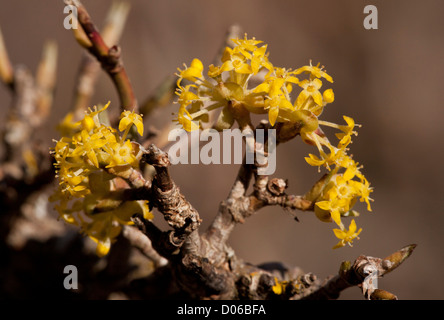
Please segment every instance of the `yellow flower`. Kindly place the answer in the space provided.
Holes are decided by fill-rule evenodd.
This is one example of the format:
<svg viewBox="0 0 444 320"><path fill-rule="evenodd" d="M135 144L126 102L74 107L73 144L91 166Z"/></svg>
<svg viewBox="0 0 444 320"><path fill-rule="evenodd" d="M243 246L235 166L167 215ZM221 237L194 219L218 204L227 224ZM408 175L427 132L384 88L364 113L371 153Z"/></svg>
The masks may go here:
<svg viewBox="0 0 444 320"><path fill-rule="evenodd" d="M62 167L56 172L60 180L61 191L75 197L82 197L89 193L88 186L88 180L87 175L88 171L81 169L74 170L68 167Z"/></svg>
<svg viewBox="0 0 444 320"><path fill-rule="evenodd" d="M271 86L267 85L267 92L258 90L250 87L248 82L252 76L264 69L268 70L267 77L274 71L273 65L268 61L267 45L257 46L263 42L255 39L248 39L245 34L244 39L232 39L235 44L234 48L226 47L222 56L220 66L209 65L208 80L200 75L203 70L200 60L195 59L191 67L187 67L178 74L178 88L177 93L179 97L178 102L180 106L177 120L188 132L197 129L198 125L190 122L194 120L202 121L204 116L209 112L218 108L223 108L223 114L230 113L230 121L223 121L223 117L218 117L219 124L216 128L230 128L236 120L246 123L248 119L248 112L261 113L269 113L272 124L277 119L280 107L284 104L293 109L292 103L288 103L281 96L276 95L269 99L267 105L263 102ZM186 86L180 85L182 79L186 79L194 83ZM238 112L230 112L231 107L235 104ZM296 81L298 80L294 77L283 82Z"/></svg>
<svg viewBox="0 0 444 320"><path fill-rule="evenodd" d="M309 80L304 80L299 83L299 86L303 88L305 90L301 91L301 92L297 98L295 103L298 110L299 109L304 108L304 105L309 98L311 97L316 104L320 106L323 104L322 95L319 91L319 90L322 86L322 81L316 78L317 79Z"/></svg>
<svg viewBox="0 0 444 320"><path fill-rule="evenodd" d="M304 72L309 73L310 73L311 76L317 78L324 78L328 81L332 83L333 83L333 81L332 77L328 75L325 71L322 70L322 68L319 68L319 64L316 66L312 66L310 61L310 66L305 66L298 69L295 72L296 75Z"/></svg>
<svg viewBox="0 0 444 320"><path fill-rule="evenodd" d="M178 123L180 123L186 131L190 132L199 129L199 124L191 118L191 116L187 109L184 107L180 107L178 115Z"/></svg>
<svg viewBox="0 0 444 320"><path fill-rule="evenodd" d="M252 39L247 39L247 35L245 34L243 39L231 39L236 45L232 52L241 53L246 59L250 60L250 64L251 70L253 74L257 74L262 67L272 71L273 67L271 63L268 61L267 54L267 44L260 47L256 46L259 44L264 42L263 41L257 40L253 37Z"/></svg>
<svg viewBox="0 0 444 320"><path fill-rule="evenodd" d="M176 94L179 96L178 101L181 105L185 105L186 106L195 101L200 99L198 95L190 90L196 88L196 86L194 85L188 85L184 87L182 87L182 86L177 89Z"/></svg>
<svg viewBox="0 0 444 320"><path fill-rule="evenodd" d="M291 91L291 84L297 84L300 82L298 78L294 76L295 72L295 71L288 70L284 68L275 67L274 69L275 77L283 79L285 86L289 94ZM269 77L266 77L267 80L274 77L267 76ZM289 98L289 97L290 96L286 97Z"/></svg>
<svg viewBox="0 0 444 320"><path fill-rule="evenodd" d="M116 142L111 144L110 147L113 151L109 160L109 163L106 168L124 165L130 165L133 167L138 167L138 162L134 154L132 144L130 140L126 140L125 143Z"/></svg>
<svg viewBox="0 0 444 320"><path fill-rule="evenodd" d="M183 70L182 70L178 68L179 74L179 78L176 86L180 86L181 79L185 79L194 82L198 79L203 78L202 71L203 73L203 66L202 62L198 59L193 59L190 67L188 67L184 64L185 69Z"/></svg>
<svg viewBox="0 0 444 320"><path fill-rule="evenodd" d="M144 127L142 117L141 115L136 113L133 111L125 111L121 113L119 125L119 131L122 131L129 130L132 125L135 125L140 136L143 136ZM122 140L126 140L123 137Z"/></svg>
<svg viewBox="0 0 444 320"><path fill-rule="evenodd" d="M120 233L123 225L132 225L131 217L137 213L142 213L145 219L152 219L154 215L148 210L147 201L125 201L123 204L112 210L98 213L94 213L88 216L93 221L84 222L82 230L87 235L97 244L96 254L100 257L105 256L109 251L112 244Z"/></svg>
<svg viewBox="0 0 444 320"><path fill-rule="evenodd" d="M145 219L150 220L154 218L153 214L149 211L148 204L148 200L141 200L139 201L126 201L120 206L115 209L111 212L114 216L117 221L121 224L125 224L129 225L132 224L131 217L135 214L141 214Z"/></svg>
<svg viewBox="0 0 444 320"><path fill-rule="evenodd" d="M287 112L296 110L290 101L290 93L292 90L292 84L299 84L299 79L293 76L293 71L288 70L276 67L274 70L274 75L266 76L266 81L259 85L254 90L255 93L262 93L266 94L264 108L268 111L270 124L274 125L277 120L281 110L287 110L286 115L290 115Z"/></svg>
<svg viewBox="0 0 444 320"><path fill-rule="evenodd" d="M359 170L358 163L351 159L348 160L350 160L347 164L346 169L343 175L343 179L347 182L352 179L360 172Z"/></svg>
<svg viewBox="0 0 444 320"><path fill-rule="evenodd" d="M81 227L82 231L98 244L96 252L100 257L106 255L110 249L112 243L120 232L122 225L131 224L131 216L135 213L141 213L147 219L151 219L152 215L147 205L147 201L122 201L118 199L113 199L109 192L116 189L115 178L106 168L118 166L126 166L138 169L141 154L138 145L125 138L131 128L135 126L139 134L143 135L143 124L141 116L133 112L125 111L121 114L119 126L120 131L126 131L119 138L118 131L102 123L98 115L108 107L109 102L105 107L85 114L84 118L76 123L71 130L66 130L67 136L63 136L56 144L52 152L54 156L56 172L60 182L58 190L51 196L50 200L59 202L55 207L62 219L68 223ZM63 121L71 123L69 117ZM74 202L70 208L69 205Z"/></svg>
<svg viewBox="0 0 444 320"><path fill-rule="evenodd" d="M76 143L76 149L71 153L71 157L82 156L86 155L87 157L92 163L95 167L99 168L99 165L97 157L96 151L102 147L107 143L102 134L98 132L91 135L85 130L82 130L79 135L78 134L76 138L79 140Z"/></svg>
<svg viewBox="0 0 444 320"><path fill-rule="evenodd" d="M74 113L70 112L64 118L56 128L59 132L61 136L70 136L75 132L77 131L80 126L80 123L77 123L73 121L74 117Z"/></svg>
<svg viewBox="0 0 444 320"><path fill-rule="evenodd" d="M236 73L243 74L249 74L254 72L248 62L247 58L243 54L239 53L232 49L228 47L226 47L221 61L223 62L222 66L220 67L219 74L223 72L234 70Z"/></svg>
<svg viewBox="0 0 444 320"><path fill-rule="evenodd" d="M110 100L104 107L98 110L96 106L94 106L94 111L90 109L89 108L89 113L86 113L84 118L80 121L76 123L80 125L82 126L84 130L88 131L88 132L94 129L94 127L98 127L101 125L99 117L99 114L104 111L109 107L110 103Z"/></svg>
<svg viewBox="0 0 444 320"><path fill-rule="evenodd" d="M305 157L306 162L311 165L314 166L324 166L329 170L331 170L331 166L335 164L336 164L337 160L340 155L339 154L335 148L331 147L330 149L330 153L325 153L321 148L320 153L320 158L312 154L309 154L309 157Z"/></svg>
<svg viewBox="0 0 444 320"><path fill-rule="evenodd" d="M245 39L238 39L240 38L234 39L231 40L239 47L249 51L254 51L257 47L256 45L264 42L260 40L256 40L256 38L254 37L250 39L247 39L247 35L245 33L244 38Z"/></svg>
<svg viewBox="0 0 444 320"><path fill-rule="evenodd" d="M334 95L332 89L328 89L321 93L322 82L321 77L333 83L332 77L318 66L305 66L294 71L284 68L274 67L268 58L267 45L254 38L248 39L246 34L243 39L232 39L235 44L233 48L226 47L221 58L221 66L209 65L208 79L202 76L203 66L199 58L192 61L191 66L179 71L177 83L180 107L177 121L181 124L187 126L186 130L194 130L198 125L191 125L190 121L196 120L203 115L217 108L224 108L225 113L234 105L239 112L232 112L233 120L216 126L226 128L232 126L235 121L245 124L249 121L249 115L240 109L244 109L251 113L261 114L268 113L268 120L272 126L277 122L301 122L303 126L292 126L296 129L306 130L306 123L301 119L294 119L290 112L296 109L310 111L315 118L320 115L325 105L334 101ZM303 89L293 104L290 96L294 84L298 84ZM249 81L262 70L267 71L262 82L256 83L253 87ZM302 73L310 74L309 79L301 81L295 76ZM184 87L180 85L182 78L194 83Z"/></svg>
<svg viewBox="0 0 444 320"><path fill-rule="evenodd" d="M286 80L282 78L273 78L270 82L268 90L267 100L266 98L265 103L265 109L268 109L269 117L269 121L272 126L274 125L278 116L280 108L281 109L295 110L290 101L286 97L285 93L283 92L282 88Z"/></svg>
<svg viewBox="0 0 444 320"><path fill-rule="evenodd" d="M84 223L83 230L90 239L97 243L96 254L100 257L107 255L110 249L113 239L115 239L121 230L121 226L113 223L113 216L106 212L102 212L104 213L99 213L92 216L92 222L88 223Z"/></svg>
<svg viewBox="0 0 444 320"><path fill-rule="evenodd" d="M339 142L339 147L344 148L349 144L351 143L351 135L357 135L357 132L353 130L355 126L360 126L356 124L353 118L345 116L343 116L344 120L346 121L347 125L338 125L337 128L342 131L342 133L338 133L337 132L336 137L341 140Z"/></svg>
<svg viewBox="0 0 444 320"><path fill-rule="evenodd" d="M335 229L333 230L336 237L341 240L332 248L334 249L342 247L348 244L351 246L354 239L359 239L358 235L361 233L362 229L361 227L357 232L357 227L354 219L353 219L350 224L348 231L341 230L339 229Z"/></svg>
<svg viewBox="0 0 444 320"><path fill-rule="evenodd" d="M322 210L330 212L330 215L333 220L338 226L342 226L340 209L345 205L346 205L346 200L342 199L335 198L331 200L325 200L316 202L315 209L315 213L317 209L318 208Z"/></svg>
<svg viewBox="0 0 444 320"><path fill-rule="evenodd" d="M251 59L251 66L253 73L253 74L257 74L262 67L264 67L268 69L268 70L272 70L274 68L268 60L266 55L267 45L264 45L258 49L254 50Z"/></svg>
<svg viewBox="0 0 444 320"><path fill-rule="evenodd" d="M324 158L319 158L315 155L311 154L309 154L309 157L305 157L306 162L312 166L321 166L325 164L326 163L326 159Z"/></svg>
<svg viewBox="0 0 444 320"><path fill-rule="evenodd" d="M315 133L310 133L308 134L302 133L303 138L308 138L316 140L315 143L317 146L320 154L320 158L319 158L312 154L309 154L309 157L304 157L307 163L313 166L324 166L330 171L332 166L336 165L343 155L343 151L332 146L328 143L326 143L326 140L319 136ZM322 145L329 149L329 153L324 152Z"/></svg>
<svg viewBox="0 0 444 320"><path fill-rule="evenodd" d="M365 201L369 204L368 194L372 190L368 187L368 183L359 170L358 164L348 157L345 157L343 163L348 165L343 174L333 174L325 183L316 201L314 210L317 217L322 221L328 222L332 220L341 228L333 230L341 242L336 247L344 246L343 243L350 242L357 237L361 230L356 233L356 225L354 220L346 233L340 217L351 216L356 216L359 214L352 209L358 198L361 197L361 201ZM353 180L356 177L362 181Z"/></svg>
<svg viewBox="0 0 444 320"><path fill-rule="evenodd" d="M345 126L318 119L326 105L334 102L335 96L331 87L321 91L324 80L333 84L333 78L318 63L315 67L311 64L294 70L274 66L269 60L268 46L255 38L248 39L246 34L243 39L232 39L235 46L225 48L221 60L221 64L217 66L210 65L206 78L202 76L203 66L200 60L195 59L189 68L185 66L185 70L180 70L177 93L180 106L176 121L187 131L198 130L202 120L208 121L210 112L218 108L223 109L212 125L219 130L231 128L235 122L240 126L251 122L250 114L267 114L269 125L274 126L279 122L280 138L282 143L300 135L304 142L317 148L320 155L309 154L305 159L311 166L324 167L329 171L329 179L319 191L316 197L314 209L316 216L323 221L333 221L343 230L342 217L357 216L356 212L352 209L357 200L367 203L367 207L370 211L370 194L372 190L357 164L348 154L348 146L352 141L352 135L357 135L355 120L344 115ZM320 127L325 126L340 130L336 135L340 142L333 145ZM184 86L179 86L182 78L194 83ZM293 100L291 96L296 89L300 90ZM309 76L305 79L298 79L304 74Z"/></svg>
<svg viewBox="0 0 444 320"><path fill-rule="evenodd" d="M374 199L370 198L370 193L373 192L373 188L370 187L370 184L366 178L359 172L355 174L359 177L360 181L361 182L355 181L350 181L356 185L355 188L357 190L360 197L360 202L366 202L367 206L367 210L371 212L372 211L370 203L370 201L374 201L372 200Z"/></svg>

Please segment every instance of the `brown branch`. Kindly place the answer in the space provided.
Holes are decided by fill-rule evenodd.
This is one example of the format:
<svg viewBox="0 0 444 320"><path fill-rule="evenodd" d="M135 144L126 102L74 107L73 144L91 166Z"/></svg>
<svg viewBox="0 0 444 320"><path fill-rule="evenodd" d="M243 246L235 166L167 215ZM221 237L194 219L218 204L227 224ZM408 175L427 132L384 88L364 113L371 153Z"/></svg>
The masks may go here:
<svg viewBox="0 0 444 320"><path fill-rule="evenodd" d="M84 114L88 107L92 96L94 91L94 86L97 80L98 70L100 70L100 66L95 59L94 59L88 54L84 54L82 58L81 65L77 77L75 91L74 103L72 109L74 113L74 119L79 120L83 118Z"/></svg>
<svg viewBox="0 0 444 320"><path fill-rule="evenodd" d="M90 101L94 91L94 87L97 81L100 68L100 65L97 60L91 55L84 52L77 77L75 91L75 98L72 110L74 111L75 119L82 119L84 112L90 105ZM122 34L123 30L129 10L129 4L122 2L113 2L113 3L108 12L103 30L101 34L105 43L109 45L113 45L117 44ZM92 44L87 37L82 27L80 25L78 29L73 29L76 37L84 37L78 42L87 48L93 45Z"/></svg>
<svg viewBox="0 0 444 320"><path fill-rule="evenodd" d="M134 94L132 86L123 64L120 47L116 45L109 47L94 24L85 7L77 0L67 0L66 3L77 7L78 13L78 20L81 26L92 45L86 48L99 61L102 67L110 76L115 86L119 96L121 105L121 110L129 110L138 112L138 105L137 100Z"/></svg>
<svg viewBox="0 0 444 320"><path fill-rule="evenodd" d="M53 103L53 96L56 83L56 74L58 55L58 49L57 44L53 41L47 41L44 46L43 51L42 58L37 70L36 77L36 84L38 92L37 94L36 107L37 110L34 122L36 122L40 125L48 116Z"/></svg>
<svg viewBox="0 0 444 320"><path fill-rule="evenodd" d="M157 108L165 105L172 101L175 92L177 87L176 84L176 80L177 80L175 75L169 75L155 88L154 93L147 98L145 102L142 103L140 109L140 113L144 115L145 119L147 117Z"/></svg>
<svg viewBox="0 0 444 320"><path fill-rule="evenodd" d="M3 134L3 138L7 152L5 162L21 162L20 160L22 156L22 149L24 145L27 145L32 134L33 124L30 120L35 111L36 93L34 80L29 70L24 65L19 65L15 67L14 74L14 80L13 103L9 111Z"/></svg>
<svg viewBox="0 0 444 320"><path fill-rule="evenodd" d="M156 182L158 187L164 192L170 191L173 187L174 184L169 174L168 167L170 166L170 162L167 154L154 145L152 143L144 152L143 156L143 161L151 165L155 168L156 172Z"/></svg>
<svg viewBox="0 0 444 320"><path fill-rule="evenodd" d="M150 238L146 236L146 229L144 233L139 230L131 226L124 226L122 233L124 237L128 239L131 245L140 250L144 256L151 260L156 268L164 266L168 264L168 260L161 256L154 248Z"/></svg>
<svg viewBox="0 0 444 320"><path fill-rule="evenodd" d="M12 89L14 84L14 73L12 65L9 59L8 55L1 30L0 28L0 79L8 86Z"/></svg>
<svg viewBox="0 0 444 320"><path fill-rule="evenodd" d="M139 189L145 191L149 191L151 187L151 180L146 180L143 175L140 171L130 166L118 166L112 167L106 169L107 172L121 178L127 182L131 188Z"/></svg>
<svg viewBox="0 0 444 320"><path fill-rule="evenodd" d="M30 234L26 235L20 231L22 226L26 226L27 220L38 221L31 218L33 214L42 216L36 208L30 209L31 205L26 205L27 213L23 204L29 200L29 204L39 198L32 196L44 194L44 186L52 182L54 178L53 171L47 145L39 141L39 135L35 134L36 130L41 127L48 116L52 103L55 84L57 60L57 45L50 40L44 45L41 59L37 68L37 73L35 77L25 65L12 66L7 54L7 50L0 32L0 78L10 89L12 96L12 104L7 112L6 121L0 133L4 147L0 165L0 204L3 211L0 218L0 243L5 244L13 239L7 239L9 234L13 235L15 231L21 234L19 238L24 242Z"/></svg>
<svg viewBox="0 0 444 320"><path fill-rule="evenodd" d="M243 221L243 215L239 211L244 212L246 207L248 207L247 200L245 196L253 174L252 170L254 166L246 163L246 157L244 156L243 162L238 172L237 176L226 200L220 203L218 212L214 220L203 235L203 237L208 243L208 247L216 247L218 252L223 252L226 243L233 229L237 222Z"/></svg>
<svg viewBox="0 0 444 320"><path fill-rule="evenodd" d="M398 299L395 295L376 287L377 279L394 270L411 255L416 246L415 244L404 247L384 259L371 257L362 255L357 258L353 264L347 261L342 263L338 274L321 285L313 292L303 298L306 299L312 299L316 300L323 299L337 299L342 291L353 286L360 286L364 295L368 299Z"/></svg>
<svg viewBox="0 0 444 320"><path fill-rule="evenodd" d="M245 196L242 185L239 181L239 174L236 182L231 191L229 198L221 203L215 219L208 229L205 234L205 238L215 246L222 248L227 241L232 230L237 223L243 223L245 219L254 214L260 209L266 206L278 205L284 208L292 210L297 209L302 211L313 210L313 203L303 198L303 196L287 195L283 191L286 187L286 183L284 180L275 178L269 181L268 178L263 178L260 183L256 183L254 192L250 196ZM242 165L240 175L246 170L246 165Z"/></svg>
<svg viewBox="0 0 444 320"><path fill-rule="evenodd" d="M236 282L236 286L239 293L239 299L258 300L256 299L266 300L264 299L281 300L297 299L305 292L309 292L316 283L317 277L311 273L304 273L298 268L288 269L280 263L276 262L272 263L266 263L256 267L252 266L244 270ZM277 293L272 289L279 281L282 285L282 291Z"/></svg>
<svg viewBox="0 0 444 320"><path fill-rule="evenodd" d="M313 210L313 202L306 200L303 196L293 195L288 195L284 192L287 187L287 182L282 179L276 178L271 179L263 179L263 185L256 185L255 191L250 197L250 206L249 210L256 211L265 206L276 205L282 206L284 208L301 210L302 211Z"/></svg>
<svg viewBox="0 0 444 320"><path fill-rule="evenodd" d="M35 130L41 126L47 118L52 104L56 76L57 54L57 45L53 42L49 41L44 46L41 60L37 69L37 73L36 78L32 75L28 68L22 65L17 65L13 70L12 82L10 86L13 97L12 105L7 116L6 123L2 131L2 141L5 147L5 154L2 160L3 164L9 166L8 170L3 171L15 172L10 167L14 166L17 167L17 172L21 171L21 175L16 175L15 179L19 180L26 177L26 169L34 176L47 169L49 162L48 152L39 146L38 136L34 134Z"/></svg>
<svg viewBox="0 0 444 320"><path fill-rule="evenodd" d="M287 182L282 179L271 179L266 175L258 175L258 167L268 165L267 163L259 164L256 157L254 164L246 164L246 154L234 183L226 200L221 202L218 212L214 220L205 233L204 238L210 243L209 247L217 247L221 250L224 250L225 244L236 223L243 223L246 218L252 215L260 209L266 206L273 205L279 205L286 209L313 210L313 203L302 196L288 195L284 192L287 187ZM266 132L270 127L267 122L261 122L256 129L264 129L265 136L264 146L258 142L256 138L254 140L253 152L263 152L264 156L268 156L268 138ZM251 122L247 121L239 125L243 129L253 129ZM246 195L250 182L254 176L254 180L253 191L250 195Z"/></svg>
<svg viewBox="0 0 444 320"><path fill-rule="evenodd" d="M171 178L168 169L170 162L167 154L154 145L150 145L143 153L142 160L155 168L156 174L153 180L151 189L152 193L151 198L154 206L156 206L163 215L166 221L174 230L171 239L173 244L180 248L187 239L188 242L188 248L193 251L198 250L200 241L197 232L201 222L198 212L192 206L181 193L179 189Z"/></svg>
<svg viewBox="0 0 444 320"><path fill-rule="evenodd" d="M150 221L146 220L140 215L136 214L131 219L134 223L137 228L148 238L149 238L153 248L160 255L165 258L169 260L177 253L180 248L177 244L174 238L174 230L162 231L157 227Z"/></svg>

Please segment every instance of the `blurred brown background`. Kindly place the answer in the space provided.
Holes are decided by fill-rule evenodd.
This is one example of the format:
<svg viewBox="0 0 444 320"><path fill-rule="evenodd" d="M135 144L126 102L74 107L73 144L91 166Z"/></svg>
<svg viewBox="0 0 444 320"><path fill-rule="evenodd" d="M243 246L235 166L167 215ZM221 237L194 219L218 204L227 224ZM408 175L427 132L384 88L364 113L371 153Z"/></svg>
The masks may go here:
<svg viewBox="0 0 444 320"><path fill-rule="evenodd" d="M383 257L404 246L413 243L419 244L412 256L395 272L380 280L380 287L396 294L401 299L443 299L444 269L443 240L444 215L443 188L443 131L442 90L444 71L444 3L439 0L409 1L403 0L381 1L330 0L306 1L231 0L227 1L177 0L155 1L131 0L131 10L121 43L124 61L139 101L145 100L164 77L175 72L176 68L198 56L206 66L211 63L223 40L227 27L236 22L247 33L269 44L270 60L276 66L297 68L308 63L310 59L323 65L334 79L335 102L327 107L322 119L339 122L344 114L350 116L363 125L350 148L355 159L364 165L364 172L374 188L373 212L369 213L359 204L361 215L356 221L363 231L353 248L330 249L337 242L332 231L333 225L320 222L310 213L299 213L299 223L278 207L266 208L236 228L230 242L239 256L253 263L275 260L310 271L321 277L336 273L342 260L354 260L360 254ZM14 64L23 63L35 71L45 39L55 39L59 46L58 81L53 112L46 131L41 132L43 142L58 137L54 126L72 105L74 80L83 50L74 40L71 31L63 29L63 0L36 1L22 0L11 1L1 0L0 23L11 60ZM206 227L218 208L218 204L227 194L237 171L237 166L217 165L207 166L179 165L172 168L173 177L183 192L199 211ZM278 148L276 177L289 178L289 193L302 194L319 175L316 168L307 165L302 157L315 150L296 140ZM111 100L114 109L120 104L110 79L101 73L93 103L98 104ZM103 0L83 0L97 26L101 25L111 2ZM379 30L367 30L363 28L364 8L368 4L376 5L379 16ZM176 106L172 105L157 111L146 123L154 125L169 120ZM1 121L12 100L7 89L0 85ZM340 296L344 299L363 299L358 289L350 288Z"/></svg>

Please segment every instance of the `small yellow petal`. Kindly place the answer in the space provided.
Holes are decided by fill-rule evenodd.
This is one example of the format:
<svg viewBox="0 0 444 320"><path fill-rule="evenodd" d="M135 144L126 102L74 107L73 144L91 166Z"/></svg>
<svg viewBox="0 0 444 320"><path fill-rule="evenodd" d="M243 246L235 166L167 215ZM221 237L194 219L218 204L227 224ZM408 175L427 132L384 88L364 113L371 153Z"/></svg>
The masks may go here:
<svg viewBox="0 0 444 320"><path fill-rule="evenodd" d="M328 89L324 91L323 96L325 102L328 103L332 103L334 100L334 93L332 89Z"/></svg>
<svg viewBox="0 0 444 320"><path fill-rule="evenodd" d="M271 107L269 111L269 121L272 126L274 126L275 123L279 113L279 108L277 107Z"/></svg>
<svg viewBox="0 0 444 320"><path fill-rule="evenodd" d="M297 98L295 102L296 109L298 109L302 107L302 106L309 96L305 90L301 91Z"/></svg>
<svg viewBox="0 0 444 320"><path fill-rule="evenodd" d="M196 59L193 59L191 63L191 67L201 71L202 72L204 68L203 64L199 59L195 58Z"/></svg>
<svg viewBox="0 0 444 320"><path fill-rule="evenodd" d="M93 129L95 125L95 123L92 117L88 116L84 116L86 117L82 120L82 125L85 130L89 131Z"/></svg>
<svg viewBox="0 0 444 320"><path fill-rule="evenodd" d="M93 150L92 150L87 153L87 155L88 159L93 163L95 167L99 168L99 165L98 160L96 154Z"/></svg>
<svg viewBox="0 0 444 320"><path fill-rule="evenodd" d="M315 155L311 154L309 154L309 157L305 157L306 162L311 165L314 166L320 166L324 164L325 162L325 160L317 158Z"/></svg>
<svg viewBox="0 0 444 320"><path fill-rule="evenodd" d="M333 248L333 249L337 249L345 246L345 242L344 240L340 240Z"/></svg>
<svg viewBox="0 0 444 320"><path fill-rule="evenodd" d="M332 210L331 212L331 216L333 220L338 226L342 227L342 224L339 211L337 210Z"/></svg>
<svg viewBox="0 0 444 320"><path fill-rule="evenodd" d="M338 229L333 229L333 231L335 235L338 239L345 239L345 238L347 235L347 233L342 230Z"/></svg>
<svg viewBox="0 0 444 320"><path fill-rule="evenodd" d="M322 96L320 92L318 91L314 93L313 94L312 96L316 104L321 106L323 101L322 98Z"/></svg>
<svg viewBox="0 0 444 320"><path fill-rule="evenodd" d="M316 201L316 206L317 206L321 209L329 211L330 209L331 211L331 205L330 201L318 201L317 203Z"/></svg>
<svg viewBox="0 0 444 320"><path fill-rule="evenodd" d="M143 122L139 121L135 122L134 125L135 125L140 136L143 136L144 129Z"/></svg>
<svg viewBox="0 0 444 320"><path fill-rule="evenodd" d="M254 90L255 93L258 93L263 92L268 93L270 89L270 85L268 83L264 82L257 86Z"/></svg>
<svg viewBox="0 0 444 320"><path fill-rule="evenodd" d="M107 255L109 251L111 246L111 242L109 238L108 238L104 241L99 241L97 244L96 252L97 256L102 257L106 256Z"/></svg>
<svg viewBox="0 0 444 320"><path fill-rule="evenodd" d="M350 224L348 233L353 234L355 234L357 227L355 220L353 219Z"/></svg>
<svg viewBox="0 0 444 320"><path fill-rule="evenodd" d="M125 116L120 120L119 125L119 131L123 131L126 130L129 125L131 125L132 122L130 118L126 116Z"/></svg>

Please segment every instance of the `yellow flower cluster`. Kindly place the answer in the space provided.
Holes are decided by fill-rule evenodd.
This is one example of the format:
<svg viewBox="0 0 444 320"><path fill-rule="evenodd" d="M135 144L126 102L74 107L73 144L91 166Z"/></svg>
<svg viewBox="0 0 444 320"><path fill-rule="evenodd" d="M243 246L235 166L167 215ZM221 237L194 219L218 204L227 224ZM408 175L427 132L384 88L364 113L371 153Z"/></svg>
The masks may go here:
<svg viewBox="0 0 444 320"><path fill-rule="evenodd" d="M131 216L136 213L143 214L146 219L151 219L153 215L149 212L147 201L121 201L112 197L111 193L119 188L119 183L107 169L117 167L121 170L131 167L137 169L141 155L139 145L126 139L131 127L135 126L139 134L143 135L143 123L140 115L129 111L124 111L120 118L119 129L123 134L119 135L118 131L105 124L101 117L109 105L109 103L99 110L89 111L81 121L72 122L72 114L68 114L59 127L63 137L56 144L52 152L54 157L57 176L59 180L59 189L51 196L51 200L60 202L55 207L64 221L77 226L87 235L98 244L96 252L100 257L107 254L113 241L121 231L121 226L131 224Z"/></svg>
<svg viewBox="0 0 444 320"><path fill-rule="evenodd" d="M322 85L321 77L332 83L332 79L327 73L317 66L305 66L295 70L274 67L268 59L267 45L258 46L263 42L255 39L248 39L245 35L245 39L232 39L236 45L234 48L226 47L221 59L221 66L210 65L207 73L208 79L203 76L204 67L200 59L194 59L189 67L185 66L184 70L178 69L177 93L180 106L177 121L188 131L196 130L200 127L199 122L205 122L209 112L218 108L223 108L220 119L224 121L224 129L232 126L235 120L242 121L246 115L245 111L257 114L268 113L268 118L271 125L275 125L276 122L300 122L308 130L313 131L311 127L317 127L317 122L310 118L310 114L320 115L325 105L334 101L334 95L331 89L320 92ZM302 88L296 100L292 104L290 94L295 84ZM295 76L306 72L310 75L309 79L301 80ZM255 86L251 86L262 72L264 80ZM192 84L181 85L184 79Z"/></svg>
<svg viewBox="0 0 444 320"><path fill-rule="evenodd" d="M334 101L334 94L332 89L321 90L323 85L322 80L333 83L333 79L322 67L310 65L301 67L295 70L276 67L268 60L267 45L253 38L249 40L245 34L244 39L232 39L235 44L233 48L226 47L219 66L210 65L206 78L203 74L204 68L200 59L194 59L189 67L185 65L183 70L178 69L177 91L179 107L177 121L187 131L198 130L209 118L207 113L222 107L217 123L213 127L217 129L229 129L237 121L240 126L248 122L250 114L268 114L268 122L273 126L280 122L281 130L299 130L292 137L299 133L304 142L317 147L320 156L310 154L305 160L312 166L325 167L330 173L324 187L315 199L315 213L322 221L333 221L340 227L333 232L341 240L335 247L351 244L353 239L357 238L362 229L357 230L354 219L347 230L341 221L341 217L358 215L352 208L358 198L367 203L367 209L371 211L369 194L372 190L357 164L347 153L352 135L358 135L354 130L356 124L352 118L344 116L345 126L323 121L318 119L326 105ZM320 126L332 127L341 131L335 135L339 140L337 146L333 146L323 132ZM301 87L293 103L290 95L296 85ZM299 79L303 75L307 75L307 79Z"/></svg>

